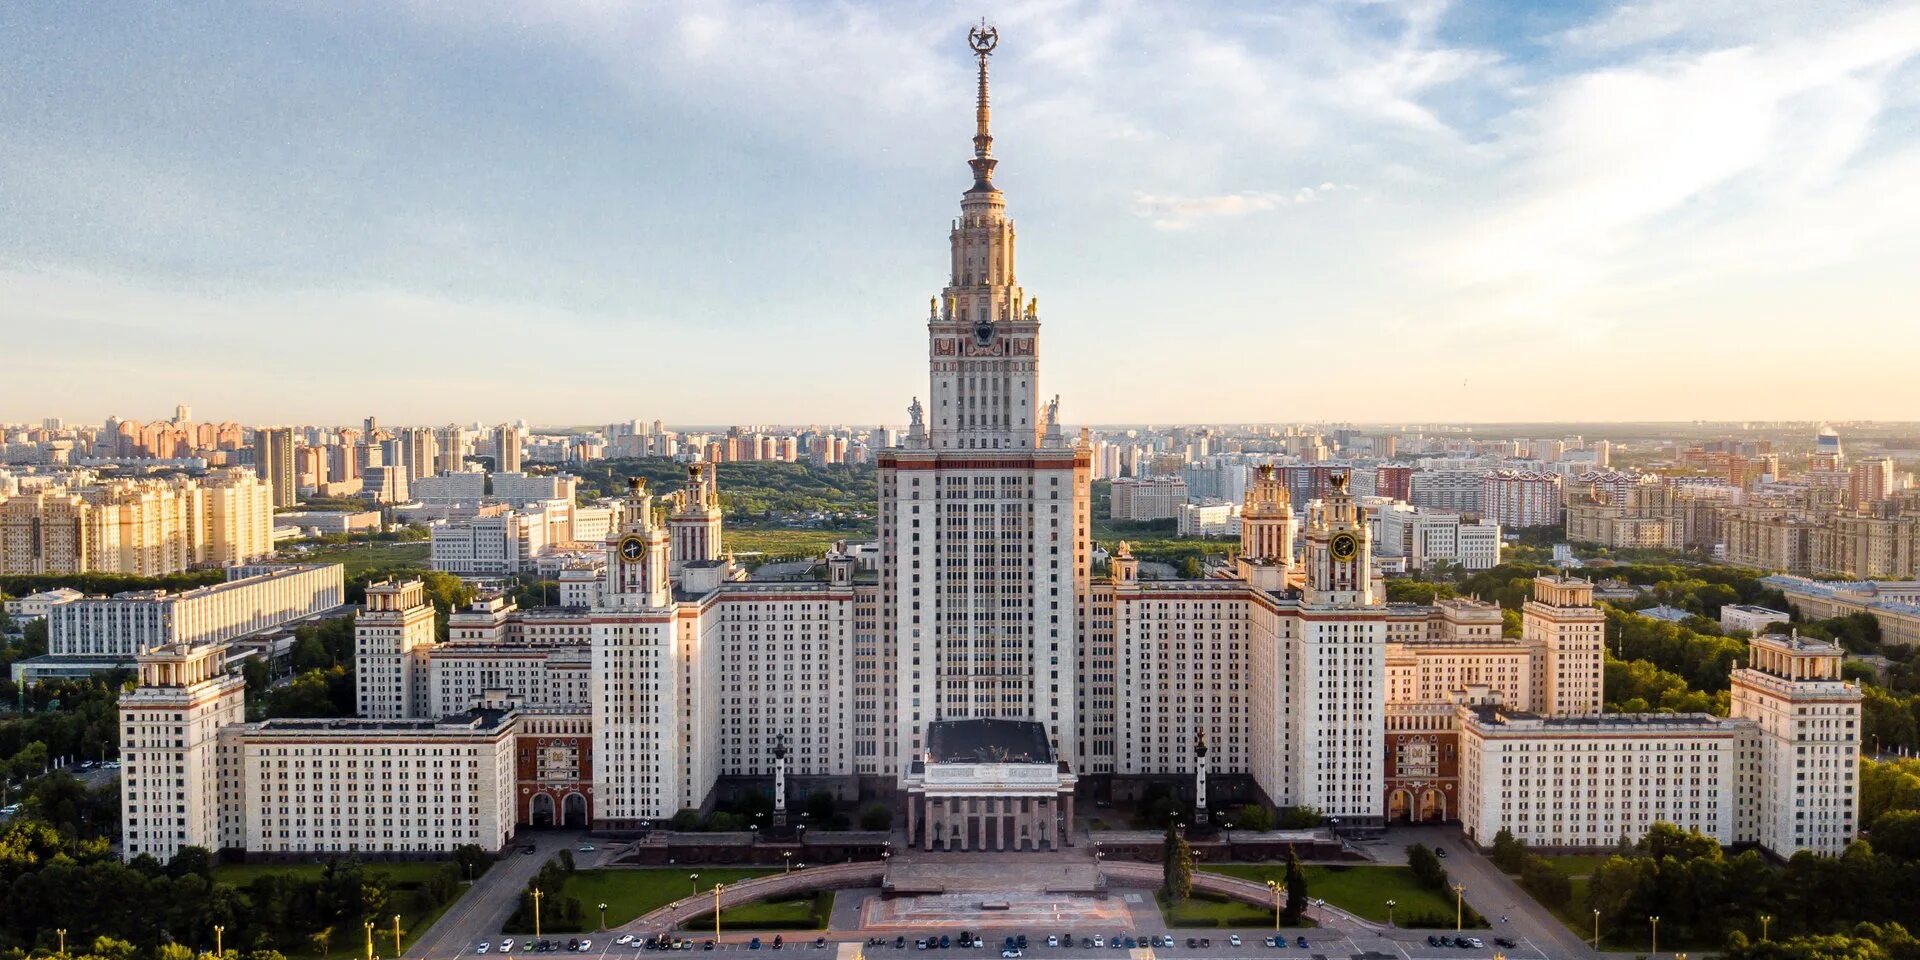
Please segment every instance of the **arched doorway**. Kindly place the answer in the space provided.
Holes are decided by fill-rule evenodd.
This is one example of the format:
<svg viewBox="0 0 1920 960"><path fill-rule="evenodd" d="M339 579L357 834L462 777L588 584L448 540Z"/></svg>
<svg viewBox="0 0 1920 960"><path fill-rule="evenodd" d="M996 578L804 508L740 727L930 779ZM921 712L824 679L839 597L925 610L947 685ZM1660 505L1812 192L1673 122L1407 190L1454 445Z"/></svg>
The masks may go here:
<svg viewBox="0 0 1920 960"><path fill-rule="evenodd" d="M531 796L529 811L529 821L531 826L537 828L544 828L553 827L555 820L554 803L552 797L545 793L536 793Z"/></svg>
<svg viewBox="0 0 1920 960"><path fill-rule="evenodd" d="M577 792L573 792L566 795L563 801L563 817L565 826L572 828L585 828L588 824L588 809L586 800L583 795Z"/></svg>
<svg viewBox="0 0 1920 960"><path fill-rule="evenodd" d="M1410 791L1403 789L1396 789L1390 792L1388 817L1389 821L1404 821L1411 822L1413 815L1413 797Z"/></svg>
<svg viewBox="0 0 1920 960"><path fill-rule="evenodd" d="M1422 793L1420 805L1420 820L1424 822L1436 822L1443 821L1447 818L1446 799L1438 789L1428 789Z"/></svg>

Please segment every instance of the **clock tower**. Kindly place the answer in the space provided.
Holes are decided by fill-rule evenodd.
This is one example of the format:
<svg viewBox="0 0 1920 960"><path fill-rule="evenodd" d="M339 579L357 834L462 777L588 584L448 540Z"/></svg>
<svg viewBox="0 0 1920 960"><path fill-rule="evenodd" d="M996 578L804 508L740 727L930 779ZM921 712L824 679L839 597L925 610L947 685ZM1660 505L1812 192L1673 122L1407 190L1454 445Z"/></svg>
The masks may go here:
<svg viewBox="0 0 1920 960"><path fill-rule="evenodd" d="M607 538L607 569L602 594L607 606L626 609L665 607L671 598L667 534L654 516L652 496L648 493L645 478L634 477L629 479L629 490L622 509L624 523Z"/></svg>
<svg viewBox="0 0 1920 960"><path fill-rule="evenodd" d="M1371 568L1371 551L1369 527L1348 488L1349 475L1345 470L1332 474L1329 495L1311 505L1306 540L1307 581L1305 598L1311 605L1372 606L1376 604Z"/></svg>

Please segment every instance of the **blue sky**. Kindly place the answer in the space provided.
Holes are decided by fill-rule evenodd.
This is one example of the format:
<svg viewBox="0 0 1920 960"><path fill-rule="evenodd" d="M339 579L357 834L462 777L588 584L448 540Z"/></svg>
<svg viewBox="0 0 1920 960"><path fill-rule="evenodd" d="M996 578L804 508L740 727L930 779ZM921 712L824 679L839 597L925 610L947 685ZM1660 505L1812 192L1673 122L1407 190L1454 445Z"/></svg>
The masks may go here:
<svg viewBox="0 0 1920 960"><path fill-rule="evenodd" d="M984 12L1001 28L993 78L999 179L1021 231L1021 282L1042 302L1044 383L1071 422L1920 417L1920 185L1920 3L1645 2L1632 4L1258 3L652 3L464 2L408 4L11 4L0 10L0 420L163 416L185 400L205 419L606 421L636 416L688 423L894 421L925 384L923 306L944 281L946 226L966 185L972 94L964 28Z"/></svg>

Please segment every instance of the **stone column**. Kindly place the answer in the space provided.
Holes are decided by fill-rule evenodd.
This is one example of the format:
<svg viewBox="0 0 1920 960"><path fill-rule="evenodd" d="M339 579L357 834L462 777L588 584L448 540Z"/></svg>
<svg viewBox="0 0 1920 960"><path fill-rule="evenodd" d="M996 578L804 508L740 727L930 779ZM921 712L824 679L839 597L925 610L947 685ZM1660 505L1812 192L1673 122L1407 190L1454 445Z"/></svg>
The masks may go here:
<svg viewBox="0 0 1920 960"><path fill-rule="evenodd" d="M1064 796L1065 810L1065 823L1066 835L1063 839L1065 846L1072 846L1076 832L1075 821L1075 799L1073 794L1069 793Z"/></svg>
<svg viewBox="0 0 1920 960"><path fill-rule="evenodd" d="M938 818L936 814L938 807L937 802L931 798L926 798L924 802L926 806L924 812L925 823L923 837L923 849L929 851L933 849L934 834L938 828Z"/></svg>
<svg viewBox="0 0 1920 960"><path fill-rule="evenodd" d="M991 840L991 849L998 851L1005 849L1000 810L1003 801L999 797L989 801L990 807L988 823L990 828Z"/></svg>
<svg viewBox="0 0 1920 960"><path fill-rule="evenodd" d="M915 794L909 792L906 796L907 832L906 843L910 846L915 840L917 820L916 815L916 802L918 798Z"/></svg>

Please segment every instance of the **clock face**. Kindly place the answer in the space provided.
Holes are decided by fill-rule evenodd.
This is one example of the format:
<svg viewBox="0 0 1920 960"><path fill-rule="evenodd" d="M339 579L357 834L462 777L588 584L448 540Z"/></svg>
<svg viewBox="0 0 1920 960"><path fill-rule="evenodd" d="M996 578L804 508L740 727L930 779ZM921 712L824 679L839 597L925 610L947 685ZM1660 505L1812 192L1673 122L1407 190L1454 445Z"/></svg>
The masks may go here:
<svg viewBox="0 0 1920 960"><path fill-rule="evenodd" d="M1352 534L1342 533L1332 538L1330 545L1330 553L1335 559L1343 561L1351 560L1357 555L1358 547L1356 538Z"/></svg>
<svg viewBox="0 0 1920 960"><path fill-rule="evenodd" d="M981 322L975 328L975 334L976 340L979 344L984 345L988 344L993 338L994 329L991 323Z"/></svg>
<svg viewBox="0 0 1920 960"><path fill-rule="evenodd" d="M619 548L621 556L628 561L637 561L644 555L645 545L639 537L629 536L621 541Z"/></svg>

